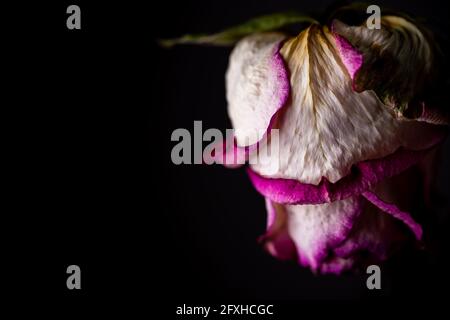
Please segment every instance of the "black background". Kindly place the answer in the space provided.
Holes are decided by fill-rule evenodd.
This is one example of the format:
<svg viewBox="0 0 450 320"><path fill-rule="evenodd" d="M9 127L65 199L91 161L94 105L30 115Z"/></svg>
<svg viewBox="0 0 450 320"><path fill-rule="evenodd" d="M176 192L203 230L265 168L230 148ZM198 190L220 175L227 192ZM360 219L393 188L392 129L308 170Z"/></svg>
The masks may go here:
<svg viewBox="0 0 450 320"><path fill-rule="evenodd" d="M339 307L401 305L413 302L422 305L429 302L442 306L449 283L446 259L447 250L448 207L442 207L439 215L431 218L424 231L430 235L431 251L408 253L383 266L382 291L368 291L365 285L366 275L324 276L318 277L292 263L277 261L264 252L256 240L264 231L266 218L263 198L253 189L243 169L229 170L219 166L190 165L174 166L170 158L172 130L184 127L193 132L193 120L203 120L203 128L231 128L226 109L224 76L231 48L183 46L168 50L158 47L155 39L173 37L188 33L211 33L258 15L281 11L324 12L333 1L190 1L137 2L79 1L21 3L13 9L14 17L7 27L8 44L4 50L11 54L4 61L10 69L4 89L9 98L5 105L12 115L4 117L8 129L5 141L13 150L7 153L7 198L4 248L13 254L2 263L10 270L4 276L12 282L11 297L43 298L42 307L57 305L72 313L93 305L103 311L114 311L126 305L128 311L155 312L156 305L167 317L175 316L175 307L182 304L265 303L275 304L279 315L301 314L306 310L330 312L325 306ZM377 1L383 11L383 4L427 18L436 25L448 27L448 9L442 1ZM82 272L82 291L69 291L66 287L66 267L71 264L80 265ZM69 4L79 4L82 14L82 30L66 30L66 10ZM447 140L440 180L444 199L449 199L449 144Z"/></svg>

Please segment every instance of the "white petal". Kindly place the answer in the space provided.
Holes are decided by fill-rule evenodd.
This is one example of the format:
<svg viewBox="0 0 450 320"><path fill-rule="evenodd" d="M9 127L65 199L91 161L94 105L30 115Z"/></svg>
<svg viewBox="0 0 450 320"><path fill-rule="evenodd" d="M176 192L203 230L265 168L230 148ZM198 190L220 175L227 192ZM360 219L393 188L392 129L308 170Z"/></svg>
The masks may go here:
<svg viewBox="0 0 450 320"><path fill-rule="evenodd" d="M287 229L290 236L295 244L302 263L310 265L314 269L318 267L323 260L327 258L328 252L346 239L356 219L362 211L361 199L354 197L339 201L318 205L281 205L275 204L276 210L283 210L287 215Z"/></svg>
<svg viewBox="0 0 450 320"><path fill-rule="evenodd" d="M243 39L237 44L230 57L229 67L226 76L228 112L232 122L238 146L246 146L254 144L261 140L269 126L271 120L274 115L285 103L289 94L289 83L286 69L279 53L280 42L286 37L278 33L262 33L252 35Z"/></svg>

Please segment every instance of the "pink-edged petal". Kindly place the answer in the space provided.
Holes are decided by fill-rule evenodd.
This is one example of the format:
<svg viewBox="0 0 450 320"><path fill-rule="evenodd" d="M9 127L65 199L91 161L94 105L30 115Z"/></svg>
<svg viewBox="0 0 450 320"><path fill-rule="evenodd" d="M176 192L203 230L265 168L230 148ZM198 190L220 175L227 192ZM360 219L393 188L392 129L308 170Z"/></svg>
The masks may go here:
<svg viewBox="0 0 450 320"><path fill-rule="evenodd" d="M362 194L365 198L375 205L384 212L389 214L395 218L400 220L406 224L411 230L414 234L417 240L421 240L422 236L422 229L421 225L414 221L410 214L399 209L395 204L387 203L380 199L377 195L370 191L362 192Z"/></svg>
<svg viewBox="0 0 450 320"><path fill-rule="evenodd" d="M352 46L348 40L338 34L334 34L335 39L338 50L344 64L352 80L353 80L357 71L361 68L363 61L363 57L362 53Z"/></svg>
<svg viewBox="0 0 450 320"><path fill-rule="evenodd" d="M403 229L392 215L388 215L361 196L357 196L348 199L320 205L280 205L267 200L269 230L265 236L270 245L265 248L277 258L288 259L297 259L298 264L311 269L314 273L329 274L340 274L347 271L355 270L373 263L379 263L385 260L408 242L410 238L405 234Z"/></svg>
<svg viewBox="0 0 450 320"><path fill-rule="evenodd" d="M334 248L331 257L330 262L334 264L333 259L340 258L337 260L349 260L362 265L366 264L379 263L385 260L408 242L408 238L401 225L399 225L394 217L385 213L377 207L366 201L366 205L364 211L360 216L348 238L338 246ZM323 264L327 264L329 261L327 261Z"/></svg>
<svg viewBox="0 0 450 320"><path fill-rule="evenodd" d="M328 273L339 270L340 266L345 269L353 262L355 266L363 267L369 264L380 263L408 243L418 245L422 234L422 228L413 219L406 208L413 208L415 204L410 201L421 189L421 173L416 166L389 179L384 180L371 191L367 191L362 194L364 201L364 210L354 225L353 229L346 240L332 250L329 258L322 265L322 272ZM407 226L413 232L407 232ZM412 237L413 233L416 239Z"/></svg>
<svg viewBox="0 0 450 320"><path fill-rule="evenodd" d="M290 87L287 68L279 51L285 36L278 33L259 33L244 38L237 44L230 57L230 61L226 76L228 112L235 130L235 136L238 147L244 147L254 145L263 138L270 129L276 114L287 102L290 91Z"/></svg>
<svg viewBox="0 0 450 320"><path fill-rule="evenodd" d="M346 199L318 205L284 205L276 203L266 198L266 202L268 213L268 231L264 237L270 240L266 244L266 249L277 258L288 259L295 259L301 265L309 268L316 273L329 274L340 274L344 272L358 269L374 263L379 264L407 244L412 242L413 237L406 232L404 226L397 221L400 220L412 229L417 239L421 238L421 227L397 205L387 203L374 193L367 192L362 195L357 195ZM411 183L410 175L416 174L417 170L410 171L387 181L380 185L376 192L384 193L396 188L397 194L414 190L414 186L410 189L404 190L398 187L398 182Z"/></svg>
<svg viewBox="0 0 450 320"><path fill-rule="evenodd" d="M355 195L359 194L371 188L383 179L393 176L405 170L420 161L432 149L428 149L420 151L412 151L401 148L394 153L386 157L379 159L365 161L355 164L351 173L335 183L331 183L325 178L317 185L302 183L296 180L291 179L273 178L267 178L260 175L251 169L247 170L251 181L258 192L275 202L285 204L317 204L339 200Z"/></svg>
<svg viewBox="0 0 450 320"><path fill-rule="evenodd" d="M322 262L326 259L329 251L330 250L345 240L352 229L354 222L358 217L362 210L362 204L363 198L359 197L347 198L349 199L321 205L281 205L266 199L269 221L269 226L267 234L264 237L271 239L271 247L267 249L271 254L277 257L282 253L284 257L289 257L297 256L299 263L305 266L309 266L313 270L317 270ZM295 256L292 251L292 240L294 244L296 253ZM277 237L273 236L275 233Z"/></svg>
<svg viewBox="0 0 450 320"><path fill-rule="evenodd" d="M362 211L362 200L358 197L352 197L341 201L337 201L320 205L285 205L284 208L289 215L288 226L289 233L297 247L299 259L302 265L307 265L313 270L317 270L322 262L327 258L330 250L345 240L352 229L355 221Z"/></svg>

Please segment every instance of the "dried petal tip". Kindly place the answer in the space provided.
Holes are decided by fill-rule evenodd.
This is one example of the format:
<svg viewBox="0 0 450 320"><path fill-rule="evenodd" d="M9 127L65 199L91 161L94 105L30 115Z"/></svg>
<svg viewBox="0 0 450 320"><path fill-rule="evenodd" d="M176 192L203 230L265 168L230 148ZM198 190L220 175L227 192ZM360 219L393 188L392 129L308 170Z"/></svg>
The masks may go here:
<svg viewBox="0 0 450 320"><path fill-rule="evenodd" d="M359 26L350 26L338 20L333 20L331 28L336 37L341 57L352 79L354 90L361 92L368 90L374 90L383 103L400 117L417 119L435 124L448 124L449 121L445 106L435 106L431 99L433 94L429 92L431 84L436 85L438 72L436 62L436 51L425 29L402 17L396 16L382 16L380 29L369 29L365 23ZM423 109L431 110L423 113Z"/></svg>

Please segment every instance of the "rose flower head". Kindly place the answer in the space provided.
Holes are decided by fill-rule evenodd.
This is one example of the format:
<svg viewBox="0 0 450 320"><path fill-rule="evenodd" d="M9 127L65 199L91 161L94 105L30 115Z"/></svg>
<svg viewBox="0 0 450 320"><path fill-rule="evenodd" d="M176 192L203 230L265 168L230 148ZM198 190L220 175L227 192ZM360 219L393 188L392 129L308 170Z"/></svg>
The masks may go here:
<svg viewBox="0 0 450 320"><path fill-rule="evenodd" d="M267 210L267 231L259 240L270 254L280 259L292 259L318 273L342 273L368 264L382 262L409 243L419 247L423 234L422 227L413 215L416 209L414 199L418 196L426 202L429 198L431 175L437 149L448 133L448 109L439 104L432 90L439 78L439 51L429 31L409 18L398 15L382 15L379 28L371 29L365 21L354 26L333 18L324 25L303 16L290 14L266 17L212 36L184 37L167 44L179 42L209 43L222 45L235 43L226 73L226 94L229 116L235 132L232 147L216 154L217 161L227 165L238 166L228 160L231 153L248 162L248 175L256 190L264 196ZM274 30L291 23L302 23L304 27L296 36ZM275 143L277 152L269 152ZM271 135L276 128L276 137Z"/></svg>

